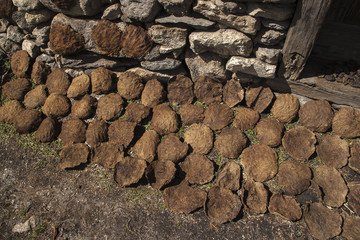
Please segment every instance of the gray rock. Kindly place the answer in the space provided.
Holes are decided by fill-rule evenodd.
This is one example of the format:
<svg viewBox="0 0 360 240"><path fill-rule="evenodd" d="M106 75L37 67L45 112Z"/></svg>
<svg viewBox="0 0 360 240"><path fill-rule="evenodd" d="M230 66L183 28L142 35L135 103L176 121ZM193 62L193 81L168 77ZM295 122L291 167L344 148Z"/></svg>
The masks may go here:
<svg viewBox="0 0 360 240"><path fill-rule="evenodd" d="M43 8L43 6L40 2L39 0L12 0L14 6L18 7L18 10L21 11L37 10Z"/></svg>
<svg viewBox="0 0 360 240"><path fill-rule="evenodd" d="M167 59L155 61L143 61L140 63L142 67L148 70L152 71L156 71L171 70L175 69L181 66L182 62L178 60L166 58Z"/></svg>
<svg viewBox="0 0 360 240"><path fill-rule="evenodd" d="M263 3L248 3L247 13L252 16L257 17L261 17L278 21L283 21L291 18L293 15L295 9L294 7L290 7L286 5L278 5Z"/></svg>
<svg viewBox="0 0 360 240"><path fill-rule="evenodd" d="M8 56L12 56L16 51L21 50L21 46L18 44L6 38L7 37L3 35L1 36L0 37L0 48L4 54L6 54Z"/></svg>
<svg viewBox="0 0 360 240"><path fill-rule="evenodd" d="M119 3L118 3L110 6L105 9L101 18L102 19L113 20L121 18L122 14L120 7L121 7Z"/></svg>
<svg viewBox="0 0 360 240"><path fill-rule="evenodd" d="M264 62L271 64L277 64L279 59L281 50L280 49L268 48L259 47L256 51L256 58Z"/></svg>
<svg viewBox="0 0 360 240"><path fill-rule="evenodd" d="M126 72L131 72L136 74L139 75L142 80L146 82L152 79L156 79L164 83L166 83L171 79L173 78L173 75L166 74L157 72L150 71L143 68L137 67L136 68L132 68L127 70Z"/></svg>
<svg viewBox="0 0 360 240"><path fill-rule="evenodd" d="M74 5L74 6L69 9L70 10L61 9L54 4L51 0L40 0L40 1L43 5L49 9L54 12L61 13L63 13L70 16L93 16L102 12L103 10L103 6L108 3L108 1L100 0L95 1L93 0L79 0L73 1Z"/></svg>
<svg viewBox="0 0 360 240"><path fill-rule="evenodd" d="M35 36L36 40L35 43L39 46L44 46L49 40L50 26L46 25L41 27L39 26L34 28L33 32L32 30L32 35Z"/></svg>
<svg viewBox="0 0 360 240"><path fill-rule="evenodd" d="M262 25L270 29L278 30L280 31L284 31L288 29L290 25L290 21L277 21L269 19L263 19L262 21Z"/></svg>
<svg viewBox="0 0 360 240"><path fill-rule="evenodd" d="M21 43L23 40L25 36L25 35L21 29L17 26L11 25L7 28L7 38L12 41L17 43Z"/></svg>
<svg viewBox="0 0 360 240"><path fill-rule="evenodd" d="M175 27L167 27L160 25L152 25L148 30L148 32L150 36L154 42L161 45L159 51L162 54L164 54L172 52L177 50L181 50L185 47L188 33L187 34L187 29L183 28Z"/></svg>
<svg viewBox="0 0 360 240"><path fill-rule="evenodd" d="M25 39L22 43L22 50L26 50L31 58L35 58L39 55L40 51L39 47L37 46L35 42L27 39Z"/></svg>
<svg viewBox="0 0 360 240"><path fill-rule="evenodd" d="M155 19L155 23L166 24L185 24L193 28L204 30L202 29L207 29L215 25L215 23L206 19L202 18L198 18L186 16L179 17L171 15L171 16L164 17Z"/></svg>
<svg viewBox="0 0 360 240"><path fill-rule="evenodd" d="M224 7L223 9L225 13L232 14L241 14L246 12L246 5L244 4L233 2L225 2L224 0L223 5L224 3Z"/></svg>
<svg viewBox="0 0 360 240"><path fill-rule="evenodd" d="M240 82L241 83L259 83L263 81L263 79L256 76L255 76L240 72L235 72L234 74L233 72L232 79L233 79Z"/></svg>
<svg viewBox="0 0 360 240"><path fill-rule="evenodd" d="M227 72L225 68L226 60L222 58L218 55L210 52L203 53L198 55L194 53L190 50L186 50L185 61L187 66L190 71L191 77L193 81L196 81L199 76L205 75L213 77L222 80L226 80L231 76L230 72Z"/></svg>
<svg viewBox="0 0 360 240"><path fill-rule="evenodd" d="M255 40L257 42L264 45L269 46L276 45L282 41L286 36L286 34L285 33L273 30L262 29L258 34Z"/></svg>
<svg viewBox="0 0 360 240"><path fill-rule="evenodd" d="M193 0L158 0L159 3L163 5L164 9L170 14L173 14L178 16L182 16L187 14L188 13L193 2Z"/></svg>
<svg viewBox="0 0 360 240"><path fill-rule="evenodd" d="M276 65L272 65L267 63L265 63L255 58L247 58L236 56L232 56L229 60L226 65L226 69L232 72L240 72L256 76L263 78L275 78L276 69Z"/></svg>
<svg viewBox="0 0 360 240"><path fill-rule="evenodd" d="M0 33L3 33L7 31L7 28L9 25L10 24L8 20L4 18L0 19Z"/></svg>
<svg viewBox="0 0 360 240"><path fill-rule="evenodd" d="M28 232L32 229L35 229L37 223L37 219L33 216L32 216L24 223L19 223L14 226L12 230L12 232L17 233L24 233Z"/></svg>
<svg viewBox="0 0 360 240"><path fill-rule="evenodd" d="M189 35L190 48L197 54L203 53L209 51L225 56L233 55L248 56L251 54L253 47L252 41L249 37L242 33L233 29L222 29L215 32L194 32Z"/></svg>
<svg viewBox="0 0 360 240"><path fill-rule="evenodd" d="M211 20L215 21L229 27L234 28L238 30L251 35L255 35L260 28L261 24L260 20L251 16L246 15L240 16L229 13L226 12L223 1L218 0L198 0L196 5L194 6L193 10L203 15Z"/></svg>
<svg viewBox="0 0 360 240"><path fill-rule="evenodd" d="M144 60L149 61L156 60L160 58L162 56L160 52L160 45L157 45L155 46L151 49L149 53L148 53L144 56Z"/></svg>
<svg viewBox="0 0 360 240"><path fill-rule="evenodd" d="M52 18L53 14L52 12L46 9L42 9L44 10L36 10L27 12L23 11L17 11L12 14L12 20L21 28L29 32L33 32L31 31L39 24L48 21Z"/></svg>
<svg viewBox="0 0 360 240"><path fill-rule="evenodd" d="M158 2L157 0L135 0L137 1L129 0L120 0L121 8L122 13L129 19L143 22L152 22L155 18L157 14L161 11L161 6Z"/></svg>
<svg viewBox="0 0 360 240"><path fill-rule="evenodd" d="M50 64L55 62L55 58L52 56L48 56L50 55L44 53L40 55L36 58L36 61L43 62L47 64Z"/></svg>

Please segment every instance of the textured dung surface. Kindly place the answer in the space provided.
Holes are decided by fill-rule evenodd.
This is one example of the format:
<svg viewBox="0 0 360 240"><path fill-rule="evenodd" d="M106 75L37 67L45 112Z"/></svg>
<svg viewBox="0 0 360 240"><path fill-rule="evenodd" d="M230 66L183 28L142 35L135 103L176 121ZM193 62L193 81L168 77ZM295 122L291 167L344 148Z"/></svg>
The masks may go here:
<svg viewBox="0 0 360 240"><path fill-rule="evenodd" d="M310 157L315 151L315 147L316 139L315 134L306 128L302 126L298 126L300 127L293 128L285 132L282 142L286 152L294 159L297 160L308 160Z"/></svg>
<svg viewBox="0 0 360 240"><path fill-rule="evenodd" d="M60 118L65 116L69 113L71 105L70 100L66 97L62 95L56 94L50 94L46 100L42 108L42 111L46 116L56 118Z"/></svg>
<svg viewBox="0 0 360 240"><path fill-rule="evenodd" d="M146 30L139 26L131 25L130 25L125 28L121 38L121 43L122 49L126 56L130 58L134 58L138 59L142 57L151 50L153 43L149 35Z"/></svg>
<svg viewBox="0 0 360 240"><path fill-rule="evenodd" d="M237 191L240 187L241 169L240 165L234 162L227 162L220 167L217 173L216 182L221 188L225 188L233 191Z"/></svg>
<svg viewBox="0 0 360 240"><path fill-rule="evenodd" d="M46 86L44 85L39 85L34 88L34 89L29 91L25 96L24 99L24 105L28 108L34 108L41 107L45 103L47 96Z"/></svg>
<svg viewBox="0 0 360 240"><path fill-rule="evenodd" d="M360 143L354 143L351 147L351 156L349 160L349 167L355 171L360 174Z"/></svg>
<svg viewBox="0 0 360 240"><path fill-rule="evenodd" d="M135 184L142 178L145 172L146 166L146 161L140 159L129 157L122 158L121 156L121 160L116 163L115 168L115 173L114 178L115 180L121 187L128 186Z"/></svg>
<svg viewBox="0 0 360 240"><path fill-rule="evenodd" d="M113 86L113 77L112 79L113 72L103 67L100 67L92 71L91 75L91 79L92 93L99 94L109 93L112 90Z"/></svg>
<svg viewBox="0 0 360 240"><path fill-rule="evenodd" d="M160 82L155 79L151 79L153 80L150 80L146 83L143 91L141 96L141 100L142 104L148 107L153 108L162 102L165 95L164 87L162 86Z"/></svg>
<svg viewBox="0 0 360 240"><path fill-rule="evenodd" d="M73 118L86 119L87 119L93 116L95 112L97 103L96 98L93 97L89 95L85 95L79 100L75 100L72 105L71 109L71 113Z"/></svg>
<svg viewBox="0 0 360 240"><path fill-rule="evenodd" d="M156 155L156 153L157 147L160 141L159 135L158 135L156 131L152 130L147 130L136 143L133 148L133 152L135 156L146 161L150 163L151 162L153 161Z"/></svg>
<svg viewBox="0 0 360 240"><path fill-rule="evenodd" d="M214 165L212 161L211 161L205 156L201 154L197 153L193 153L189 155L188 155L184 161L185 162L183 162L179 164L182 170L186 173L185 180L189 182L191 184L204 184L209 182L213 179L214 175Z"/></svg>
<svg viewBox="0 0 360 240"><path fill-rule="evenodd" d="M245 95L246 105L251 108L260 113L261 113L270 106L274 97L274 95L272 91L269 87L265 87L262 86L258 87L253 88L253 87L247 89Z"/></svg>
<svg viewBox="0 0 360 240"><path fill-rule="evenodd" d="M313 100L306 103L300 108L299 113L299 122L304 126L309 129L313 131L320 132L326 132L331 126L331 124L334 114L329 102L325 101L317 100Z"/></svg>
<svg viewBox="0 0 360 240"><path fill-rule="evenodd" d="M14 74L15 75L20 78L25 77L26 77L26 74L30 66L30 57L26 51L24 50L20 50L11 56L11 69Z"/></svg>
<svg viewBox="0 0 360 240"><path fill-rule="evenodd" d="M256 137L259 141L262 145L263 144L267 145L271 147L275 147L281 144L282 137L283 131L284 133L284 128L283 124L276 119L272 118L262 118L257 124L255 128Z"/></svg>
<svg viewBox="0 0 360 240"><path fill-rule="evenodd" d="M204 119L204 111L205 111L204 107L200 105L186 104L180 108L179 112L181 119L182 123L186 125L190 125L194 123L199 123L203 121Z"/></svg>
<svg viewBox="0 0 360 240"><path fill-rule="evenodd" d="M84 95L88 93L90 89L90 77L84 74L77 77L72 80L70 85L67 91L67 96L70 98L75 98Z"/></svg>
<svg viewBox="0 0 360 240"><path fill-rule="evenodd" d="M122 113L123 109L123 101L120 95L116 93L111 93L109 94L104 96L99 99L97 109L97 117L100 119L107 120L105 121L111 120L115 120L115 119L119 118Z"/></svg>
<svg viewBox="0 0 360 240"><path fill-rule="evenodd" d="M216 138L214 145L217 151L223 156L229 158L238 158L243 149L245 148L248 141L248 140L241 130L236 128L225 127L221 132Z"/></svg>
<svg viewBox="0 0 360 240"><path fill-rule="evenodd" d="M58 68L59 69L56 69L51 73L47 76L46 85L48 89L49 94L55 93L57 94L66 95L67 93L67 91L70 85L70 82L68 74L62 69Z"/></svg>
<svg viewBox="0 0 360 240"><path fill-rule="evenodd" d="M229 125L232 121L234 117L234 115L233 110L226 105L224 104L212 104L206 108L205 113L204 124L208 125L212 130L218 130L223 128Z"/></svg>
<svg viewBox="0 0 360 240"><path fill-rule="evenodd" d="M136 123L127 121L119 120L117 120L110 125L108 131L109 141L115 143L120 144L127 148L132 141L134 137L134 132L136 125Z"/></svg>
<svg viewBox="0 0 360 240"><path fill-rule="evenodd" d="M188 144L183 142L179 139L179 137L174 134L170 134L166 136L165 136L161 142L158 146L157 151L157 156L159 161L170 161L175 163L179 161L184 158L185 158L188 152Z"/></svg>
<svg viewBox="0 0 360 240"><path fill-rule="evenodd" d="M328 134L323 136L322 136L319 141L319 145L317 147L317 153L321 162L322 162L327 165L336 168L340 168L348 164L348 157L350 156L349 147L348 143L344 140L342 139L338 136L334 134L332 135Z"/></svg>
<svg viewBox="0 0 360 240"><path fill-rule="evenodd" d="M19 101L23 100L25 95L30 88L30 82L25 78L17 78L17 79L10 81L6 83L2 86L2 94L7 98L13 100L19 100Z"/></svg>
<svg viewBox="0 0 360 240"><path fill-rule="evenodd" d="M80 143L85 142L86 138L86 130L87 126L86 125L82 120L78 119L70 119L62 124L61 131L59 137L65 145L67 144L76 143Z"/></svg>
<svg viewBox="0 0 360 240"><path fill-rule="evenodd" d="M268 196L269 194L265 187L263 183L252 181L254 180L247 180L243 185L243 190L244 194L242 194L242 199L244 204L246 208L250 209L251 212L258 213L265 213L267 210L268 200Z"/></svg>
<svg viewBox="0 0 360 240"><path fill-rule="evenodd" d="M300 105L298 98L296 96L289 94L280 94L276 99L271 109L271 112L275 118L282 122L287 123L289 123L294 120L298 113L298 112Z"/></svg>
<svg viewBox="0 0 360 240"><path fill-rule="evenodd" d="M92 36L97 47L99 51L107 55L116 57L120 54L121 46L121 39L122 33L120 29L116 26L116 24L107 20L102 20L97 23L97 24L92 30Z"/></svg>
<svg viewBox="0 0 360 240"><path fill-rule="evenodd" d="M79 165L87 163L89 154L89 150L86 144L82 143L77 143L75 144L70 144L64 147L63 148L59 154L60 159L60 163L59 167L62 169L73 168L79 166Z"/></svg>
<svg viewBox="0 0 360 240"><path fill-rule="evenodd" d="M193 83L191 79L185 76L181 75L177 75L173 80L168 83L167 88L167 97L172 105L176 105L191 104L194 98Z"/></svg>
<svg viewBox="0 0 360 240"><path fill-rule="evenodd" d="M153 188L157 189L161 189L168 184L175 178L176 168L174 163L170 161L155 161L150 164L146 171L146 176L149 182Z"/></svg>
<svg viewBox="0 0 360 240"><path fill-rule="evenodd" d="M234 108L235 112L235 115L233 123L235 127L241 129L239 130L245 131L254 128L256 124L259 120L260 116L258 112L249 108L243 107L237 107L239 108Z"/></svg>
<svg viewBox="0 0 360 240"><path fill-rule="evenodd" d="M184 141L188 144L190 145L194 152L202 153L203 154L207 154L212 149L213 145L213 133L211 129L205 125L201 124L192 124L186 131L184 134Z"/></svg>
<svg viewBox="0 0 360 240"><path fill-rule="evenodd" d="M153 115L151 121L151 126L158 134L163 135L176 132L177 131L179 126L178 117L175 111L172 110L168 104L164 103L157 106L153 109Z"/></svg>
<svg viewBox="0 0 360 240"><path fill-rule="evenodd" d="M139 123L144 119L148 117L150 113L150 108L143 105L144 104L130 103L126 108L125 112L125 116L126 120L133 122Z"/></svg>
<svg viewBox="0 0 360 240"><path fill-rule="evenodd" d="M143 85L142 80L137 74L130 72L123 72L117 74L118 81L117 84L117 88L119 95L128 100L135 99L139 97L140 97L144 87L144 83Z"/></svg>
<svg viewBox="0 0 360 240"><path fill-rule="evenodd" d="M196 97L199 101L204 103L208 105L212 103L220 103L222 99L223 86L222 83L215 79L207 76L200 76L196 81L194 85L194 93Z"/></svg>
<svg viewBox="0 0 360 240"><path fill-rule="evenodd" d="M228 81L227 82L224 86L223 91L223 99L224 103L228 105L229 107L233 107L242 101L244 97L244 90L239 82L235 80L232 79Z"/></svg>
<svg viewBox="0 0 360 240"><path fill-rule="evenodd" d="M76 53L84 49L85 45L85 41L83 36L77 32L69 25L64 25L60 23L56 23L51 25L49 38L50 40L50 44L51 48L55 53L63 55L68 55Z"/></svg>
<svg viewBox="0 0 360 240"><path fill-rule="evenodd" d="M104 120L100 120L94 119L91 123L90 122L86 131L86 141L91 147L95 147L98 143L105 142L108 140L108 126L107 124Z"/></svg>
<svg viewBox="0 0 360 240"><path fill-rule="evenodd" d="M360 136L360 111L352 107L343 107L345 108L341 108L338 112L336 112L332 122L332 128L333 132L343 138L355 138Z"/></svg>
<svg viewBox="0 0 360 240"><path fill-rule="evenodd" d="M115 143L107 142L103 142L98 144L97 144L94 149L93 162L99 164L104 167L107 168L113 169L118 162L123 160L124 156L123 147L120 145Z"/></svg>
<svg viewBox="0 0 360 240"><path fill-rule="evenodd" d="M50 142L56 139L56 138L59 133L59 124L53 119L48 117L43 120L37 130L35 135L35 139L40 142Z"/></svg>
<svg viewBox="0 0 360 240"><path fill-rule="evenodd" d="M273 214L277 215L285 219L290 221L294 221L299 220L302 216L302 211L300 205L293 197L280 194L281 193L276 193L270 198L269 207L269 212Z"/></svg>
<svg viewBox="0 0 360 240"><path fill-rule="evenodd" d="M25 109L25 110L20 112L19 114L14 117L14 125L17 132L22 133L28 133L37 129L40 124L42 120L42 115L40 111L36 110Z"/></svg>

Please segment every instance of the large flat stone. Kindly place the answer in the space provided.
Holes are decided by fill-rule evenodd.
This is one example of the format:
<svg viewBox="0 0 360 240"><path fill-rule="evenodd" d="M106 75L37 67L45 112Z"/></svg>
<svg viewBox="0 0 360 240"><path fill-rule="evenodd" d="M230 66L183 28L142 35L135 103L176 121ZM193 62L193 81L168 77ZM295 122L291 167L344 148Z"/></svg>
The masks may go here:
<svg viewBox="0 0 360 240"><path fill-rule="evenodd" d="M144 22L152 22L160 11L161 11L161 6L158 2L157 0L135 0L137 1L129 0L120 0L121 8L122 13L126 16L124 17L134 20Z"/></svg>
<svg viewBox="0 0 360 240"><path fill-rule="evenodd" d="M291 18L293 15L295 9L293 6L283 5L279 5L263 3L248 3L247 13L252 16L256 17L260 17L274 20L279 21L283 21Z"/></svg>
<svg viewBox="0 0 360 240"><path fill-rule="evenodd" d="M171 16L164 17L155 19L155 23L166 24L185 24L196 29L207 29L215 25L215 22L202 18L198 18L186 16L183 16L179 17L171 15Z"/></svg>
<svg viewBox="0 0 360 240"><path fill-rule="evenodd" d="M261 61L255 58L247 58L236 56L232 56L226 65L226 70L228 70L232 72L240 72L260 77L265 78L275 78L276 69L276 65L272 65Z"/></svg>

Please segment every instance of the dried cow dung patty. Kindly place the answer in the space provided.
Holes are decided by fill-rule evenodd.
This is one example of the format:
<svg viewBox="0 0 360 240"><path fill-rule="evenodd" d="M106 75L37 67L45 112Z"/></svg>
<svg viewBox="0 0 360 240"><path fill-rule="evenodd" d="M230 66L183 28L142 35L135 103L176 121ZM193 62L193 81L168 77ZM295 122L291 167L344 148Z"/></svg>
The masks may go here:
<svg viewBox="0 0 360 240"><path fill-rule="evenodd" d="M159 135L158 135L156 131L152 130L147 130L136 143L133 148L134 155L141 159L142 159L150 163L151 162L153 161L156 155L156 153L157 147L160 141Z"/></svg>
<svg viewBox="0 0 360 240"><path fill-rule="evenodd" d="M93 163L99 164L104 167L106 168L113 169L118 162L123 160L124 159L124 155L123 148L121 145L115 143L107 142L103 142L95 146L93 158Z"/></svg>
<svg viewBox="0 0 360 240"><path fill-rule="evenodd" d="M239 130L245 131L254 128L256 124L259 120L260 116L258 112L249 108L244 107L240 107L238 108L234 108L235 111L235 115L233 123L235 127L241 129Z"/></svg>
<svg viewBox="0 0 360 240"><path fill-rule="evenodd" d="M108 126L106 122L102 120L100 120L94 119L91 123L90 122L86 131L86 141L91 147L95 147L98 143L102 142L106 142L108 139Z"/></svg>
<svg viewBox="0 0 360 240"><path fill-rule="evenodd" d="M343 138L355 138L360 136L360 111L352 107L343 107L345 108L341 108L337 113L336 111L332 124L332 128L333 132Z"/></svg>
<svg viewBox="0 0 360 240"><path fill-rule="evenodd" d="M91 95L86 95L79 100L75 100L72 105L71 109L71 113L73 118L86 119L91 117L94 113L97 102L95 98L90 96Z"/></svg>
<svg viewBox="0 0 360 240"><path fill-rule="evenodd" d="M2 94L7 98L13 100L23 100L25 95L30 88L30 82L25 78L17 78L17 79L9 81L2 86Z"/></svg>
<svg viewBox="0 0 360 240"><path fill-rule="evenodd" d="M22 78L26 76L26 72L27 72L30 66L30 57L27 52L28 51L23 50L19 50L14 53L11 58L11 69L15 76L16 75L18 78Z"/></svg>
<svg viewBox="0 0 360 240"><path fill-rule="evenodd" d="M37 129L40 124L42 120L42 114L38 110L34 110L26 109L22 111L19 114L14 117L14 125L17 132L22 133L28 133Z"/></svg>
<svg viewBox="0 0 360 240"><path fill-rule="evenodd" d="M275 147L281 144L282 136L284 129L284 128L283 124L276 119L272 118L262 118L257 124L255 128L256 138L261 142L259 143L267 145L271 147Z"/></svg>
<svg viewBox="0 0 360 240"><path fill-rule="evenodd" d="M88 93L90 89L90 79L88 75L84 74L74 78L71 83L67 91L67 96L70 98L75 98L84 95Z"/></svg>
<svg viewBox="0 0 360 240"><path fill-rule="evenodd" d="M196 81L194 85L194 92L196 97L199 101L209 105L213 103L220 103L222 99L223 87L222 83L215 79L211 77L207 76L200 76Z"/></svg>
<svg viewBox="0 0 360 240"><path fill-rule="evenodd" d="M269 212L272 214L277 215L287 220L291 221L295 221L300 219L302 215L302 211L300 205L295 199L294 197L288 196L279 193L275 193L270 199L269 206Z"/></svg>
<svg viewBox="0 0 360 240"><path fill-rule="evenodd" d="M118 81L117 84L117 88L119 95L128 100L139 98L144 88L144 83L143 85L142 80L139 75L136 74L131 72L122 72L117 74Z"/></svg>
<svg viewBox="0 0 360 240"><path fill-rule="evenodd" d="M243 149L245 148L247 143L247 139L240 129L235 128L225 127L217 137L214 144L216 149L218 150L221 155L227 158L238 158Z"/></svg>
<svg viewBox="0 0 360 240"><path fill-rule="evenodd" d="M129 157L125 157L120 160L120 161L116 163L115 168L114 180L122 187L129 186L138 183L139 181L143 176L145 172L146 166L147 168L146 161L136 158Z"/></svg>
<svg viewBox="0 0 360 240"><path fill-rule="evenodd" d="M80 143L85 142L86 138L86 130L87 126L86 125L82 120L78 119L70 119L62 124L61 131L59 137L66 146L66 144L75 143Z"/></svg>
<svg viewBox="0 0 360 240"><path fill-rule="evenodd" d="M360 142L358 143L353 143L351 147L351 156L349 160L349 167L355 171L360 174Z"/></svg>
<svg viewBox="0 0 360 240"><path fill-rule="evenodd" d="M318 239L329 239L334 237L340 234L341 230L342 220L341 216L335 211L331 210L324 206L320 203L313 203L308 205L307 209L305 211L304 216L305 222L309 230L310 234L314 237Z"/></svg>
<svg viewBox="0 0 360 240"><path fill-rule="evenodd" d="M344 237L349 240L357 240L360 235L360 217L356 216L351 216L347 214L344 214L343 217L343 224L342 231L343 229L341 236Z"/></svg>
<svg viewBox="0 0 360 240"><path fill-rule="evenodd" d="M154 107L153 111L153 115L151 121L151 126L158 134L163 135L176 132L178 129L179 125L178 121L178 117L175 111L172 110L168 104L164 103Z"/></svg>
<svg viewBox="0 0 360 240"><path fill-rule="evenodd" d="M306 164L298 162L299 161L290 160L281 164L279 168L278 177L278 183L281 188L287 193L293 195L297 195L305 191L309 187L311 179L312 174L310 168Z"/></svg>
<svg viewBox="0 0 360 240"><path fill-rule="evenodd" d="M293 128L285 132L284 136L282 140L283 148L284 146L285 150L293 159L298 160L308 160L310 157L315 151L315 147L316 139L315 134L306 128L302 126L298 126L300 127Z"/></svg>
<svg viewBox="0 0 360 240"><path fill-rule="evenodd" d="M191 104L194 98L193 83L191 79L185 76L181 75L177 75L174 79L174 80L170 81L167 86L167 97L172 105L176 105Z"/></svg>
<svg viewBox="0 0 360 240"><path fill-rule="evenodd" d="M98 49L103 53L110 56L118 56L120 52L121 48L121 39L122 33L120 29L116 26L116 24L108 20L102 20L98 22L96 26L92 28L91 32L95 43Z"/></svg>
<svg viewBox="0 0 360 240"><path fill-rule="evenodd" d="M49 66L42 62L36 61L35 62L32 67L31 78L34 82L36 84L40 84L44 83L45 80L48 74L50 69Z"/></svg>
<svg viewBox="0 0 360 240"><path fill-rule="evenodd" d="M137 26L130 24L125 29L122 35L121 40L121 46L123 51L127 57L139 59L140 58L150 51L153 44L153 42L146 30L139 26Z"/></svg>
<svg viewBox="0 0 360 240"><path fill-rule="evenodd" d="M0 122L10 123L14 123L14 119L20 112L24 110L24 108L20 102L16 100L10 100L2 106L0 108Z"/></svg>
<svg viewBox="0 0 360 240"><path fill-rule="evenodd" d="M275 118L284 123L289 123L293 120L294 120L297 115L300 105L298 98L296 96L289 94L280 94L276 99L271 109L271 112Z"/></svg>
<svg viewBox="0 0 360 240"><path fill-rule="evenodd" d="M325 132L331 127L331 123L334 115L333 111L329 102L320 100L311 100L313 101L309 101L302 106L299 111L299 122L304 126L312 131L321 132Z"/></svg>
<svg viewBox="0 0 360 240"><path fill-rule="evenodd" d="M360 214L360 182L351 182L348 184L349 190L348 201L350 206L356 214Z"/></svg>
<svg viewBox="0 0 360 240"><path fill-rule="evenodd" d="M204 124L208 125L212 130L217 130L221 129L225 127L231 123L234 117L234 114L231 108L224 104L211 104L210 106L205 109L205 115Z"/></svg>
<svg viewBox="0 0 360 240"><path fill-rule="evenodd" d="M139 123L144 119L148 117L150 113L150 108L147 107L142 104L132 103L130 103L126 108L125 112L125 116L126 120L133 122Z"/></svg>
<svg viewBox="0 0 360 240"><path fill-rule="evenodd" d="M244 97L244 90L239 82L233 79L227 81L223 89L223 100L225 104L232 108L233 107L242 101Z"/></svg>
<svg viewBox="0 0 360 240"><path fill-rule="evenodd" d="M339 136L332 134L333 135L328 134L323 136L322 136L319 141L319 145L317 147L317 153L321 162L322 162L327 165L336 168L340 168L346 165L348 161L348 158L350 154L349 151L349 147L347 142L339 137Z"/></svg>
<svg viewBox="0 0 360 240"><path fill-rule="evenodd" d="M248 176L256 181L261 182L267 181L275 176L278 171L277 156L276 152L271 148L265 145L260 144L256 144L249 147L244 150L241 155L241 163L244 167L244 170L247 175Z"/></svg>
<svg viewBox="0 0 360 240"><path fill-rule="evenodd" d="M68 55L76 53L84 49L85 45L85 41L83 36L73 29L70 25L65 25L60 23L51 24L51 25L49 37L49 42L52 50L56 53L62 55Z"/></svg>
<svg viewBox="0 0 360 240"><path fill-rule="evenodd" d="M59 132L58 125L58 123L53 119L48 117L43 120L37 130L35 135L35 139L40 142L50 142L56 139L57 136Z"/></svg>
<svg viewBox="0 0 360 240"><path fill-rule="evenodd" d="M60 168L63 169L73 168L79 166L79 165L87 163L89 155L89 150L87 145L83 143L77 143L75 144L70 144L63 147L59 154L60 160Z"/></svg>
<svg viewBox="0 0 360 240"><path fill-rule="evenodd" d="M194 152L205 154L209 153L210 151L213 147L213 133L211 129L210 128L203 124L192 124L186 131L184 134L184 141L191 146Z"/></svg>
<svg viewBox="0 0 360 240"><path fill-rule="evenodd" d="M179 137L173 133L164 137L160 144L158 145L157 150L157 154L159 161L170 161L176 163L182 159L187 155L188 149L188 144L180 141Z"/></svg>
<svg viewBox="0 0 360 240"><path fill-rule="evenodd" d="M192 153L186 157L185 161L181 163L180 164L181 169L186 173L185 180L189 182L191 184L204 184L209 182L213 179L214 175L214 165L212 161L211 161L205 156L199 153Z"/></svg>
<svg viewBox="0 0 360 240"><path fill-rule="evenodd" d="M166 205L171 211L188 214L194 211L199 208L203 207L206 200L207 195L205 191L198 189L190 187L186 181L184 181L178 185L169 187L164 190L163 195L164 201Z"/></svg>
<svg viewBox="0 0 360 240"><path fill-rule="evenodd" d="M227 162L220 167L217 173L216 182L221 188L225 188L233 191L237 191L240 187L241 169L240 165L234 162Z"/></svg>
<svg viewBox="0 0 360 240"><path fill-rule="evenodd" d="M145 86L141 95L141 102L144 106L148 107L153 108L162 102L165 96L165 93L164 88L161 83L157 80L153 79L146 82Z"/></svg>
<svg viewBox="0 0 360 240"><path fill-rule="evenodd" d="M46 116L56 118L54 119L60 118L65 116L69 113L71 105L70 100L65 96L57 94L50 94L46 100L45 103L42 108L42 111Z"/></svg>
<svg viewBox="0 0 360 240"><path fill-rule="evenodd" d="M119 120L117 120L110 125L108 131L109 141L115 143L120 144L127 148L133 139L134 137L134 133L136 125L136 123L127 121Z"/></svg>
<svg viewBox="0 0 360 240"><path fill-rule="evenodd" d="M260 86L258 87L251 87L246 90L245 95L246 105L256 111L260 113L261 113L270 106L271 103L274 97L274 95L272 91L269 87Z"/></svg>
<svg viewBox="0 0 360 240"><path fill-rule="evenodd" d="M152 187L156 189L161 189L168 184L175 178L176 168L174 163L170 161L153 161L147 169L146 172L146 176Z"/></svg>
<svg viewBox="0 0 360 240"><path fill-rule="evenodd" d="M237 217L241 209L242 205L238 196L233 194L231 190L218 187L215 186L210 189L208 193L208 199L206 203L206 212L211 221L216 224L220 224L231 221Z"/></svg>
<svg viewBox="0 0 360 240"><path fill-rule="evenodd" d="M180 108L179 112L181 119L182 123L186 125L190 125L194 123L199 123L203 121L204 119L204 111L205 111L204 107L200 105L186 104Z"/></svg>
<svg viewBox="0 0 360 240"><path fill-rule="evenodd" d="M32 90L27 93L24 98L24 105L28 108L36 108L41 106L45 103L47 96L46 86L44 85L38 85Z"/></svg>
<svg viewBox="0 0 360 240"><path fill-rule="evenodd" d="M63 95L66 95L69 87L70 86L70 82L68 74L62 69L58 68L59 69L56 69L51 73L47 76L46 85L48 89L49 94L55 93Z"/></svg>
<svg viewBox="0 0 360 240"><path fill-rule="evenodd" d="M324 165L317 168L314 172L314 176L313 180L321 189L324 195L323 199L326 205L333 207L340 207L344 203L345 203L348 190L347 186L343 178L339 172L335 168Z"/></svg>
<svg viewBox="0 0 360 240"><path fill-rule="evenodd" d="M100 67L92 71L91 76L91 81L92 93L99 94L104 94L108 93L112 90L113 84L112 78L113 72L103 67Z"/></svg>
<svg viewBox="0 0 360 240"><path fill-rule="evenodd" d="M251 212L258 213L264 213L267 211L268 199L268 192L264 186L264 184L259 182L256 182L252 180L248 180L243 184L243 188L242 200L244 204L245 207L249 208Z"/></svg>
<svg viewBox="0 0 360 240"><path fill-rule="evenodd" d="M111 93L109 94L104 96L99 99L97 109L97 117L106 121L113 120L114 120L120 117L122 113L123 109L123 101L120 95L116 93Z"/></svg>

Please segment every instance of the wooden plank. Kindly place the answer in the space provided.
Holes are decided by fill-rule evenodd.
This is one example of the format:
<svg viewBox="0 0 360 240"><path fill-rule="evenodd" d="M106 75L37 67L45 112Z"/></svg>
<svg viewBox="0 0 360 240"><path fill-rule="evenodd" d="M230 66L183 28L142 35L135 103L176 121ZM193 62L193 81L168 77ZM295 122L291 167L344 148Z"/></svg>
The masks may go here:
<svg viewBox="0 0 360 240"><path fill-rule="evenodd" d="M313 47L318 32L324 20L331 3L331 0L298 0L296 11L290 27L287 36L283 49L283 57L282 62L285 69L284 77L290 80L294 80L298 78L305 65Z"/></svg>

